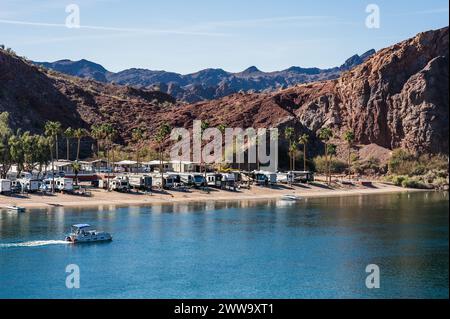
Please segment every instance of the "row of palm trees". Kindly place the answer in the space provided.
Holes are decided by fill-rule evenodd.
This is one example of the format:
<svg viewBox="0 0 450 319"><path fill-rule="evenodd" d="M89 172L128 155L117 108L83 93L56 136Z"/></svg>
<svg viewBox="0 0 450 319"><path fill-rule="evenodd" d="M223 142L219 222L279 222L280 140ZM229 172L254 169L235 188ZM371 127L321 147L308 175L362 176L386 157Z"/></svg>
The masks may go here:
<svg viewBox="0 0 450 319"><path fill-rule="evenodd" d="M298 145L303 145L303 170L307 171L307 148L310 138L309 134L303 134L297 138L295 135L295 129L292 127L286 127L284 133L284 135L289 144L288 149L289 164L290 170L295 170L296 156ZM336 156L337 146L329 141L333 138L333 132L329 127L324 127L318 132L318 137L324 144L324 152L326 167L325 172L327 184L331 184L331 164L334 156ZM349 177L351 177L351 152L355 139L355 133L351 130L346 130L343 135L342 138L347 145L348 154L347 163Z"/></svg>

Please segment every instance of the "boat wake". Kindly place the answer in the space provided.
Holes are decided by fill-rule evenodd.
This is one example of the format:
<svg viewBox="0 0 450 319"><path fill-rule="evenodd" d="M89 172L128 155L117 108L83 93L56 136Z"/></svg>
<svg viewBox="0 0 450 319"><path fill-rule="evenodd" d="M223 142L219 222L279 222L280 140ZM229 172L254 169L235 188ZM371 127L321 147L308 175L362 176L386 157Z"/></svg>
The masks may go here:
<svg viewBox="0 0 450 319"><path fill-rule="evenodd" d="M25 247L35 247L51 245L62 245L69 244L71 243L66 241L60 240L44 240L42 241L33 241L14 243L10 243L0 244L0 248Z"/></svg>

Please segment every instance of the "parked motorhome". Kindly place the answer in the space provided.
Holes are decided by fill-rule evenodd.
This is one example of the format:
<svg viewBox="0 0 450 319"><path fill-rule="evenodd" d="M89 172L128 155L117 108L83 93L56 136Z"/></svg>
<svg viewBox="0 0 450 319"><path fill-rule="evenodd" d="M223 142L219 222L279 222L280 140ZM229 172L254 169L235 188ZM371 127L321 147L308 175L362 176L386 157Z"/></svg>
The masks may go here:
<svg viewBox="0 0 450 319"><path fill-rule="evenodd" d="M160 187L167 188L173 188L175 185L176 181L178 178L178 176L174 174L164 174L163 177L163 181L161 181L161 174L156 174L152 175L152 186L155 187L162 188Z"/></svg>
<svg viewBox="0 0 450 319"><path fill-rule="evenodd" d="M208 183L205 181L205 177L203 174L197 173L181 173L183 174L179 174L181 183L187 186L191 186L200 187L204 186Z"/></svg>
<svg viewBox="0 0 450 319"><path fill-rule="evenodd" d="M54 190L56 191L65 192L69 192L73 191L73 180L70 178L59 177L54 179ZM52 178L48 178L43 181L43 187L40 187L44 190L48 191L52 189L53 180Z"/></svg>
<svg viewBox="0 0 450 319"><path fill-rule="evenodd" d="M221 188L230 188L235 189L236 187L236 174L234 173L222 173L221 176Z"/></svg>
<svg viewBox="0 0 450 319"><path fill-rule="evenodd" d="M277 174L275 173L263 171L255 171L254 174L255 183L258 185L262 185L266 186L269 185L273 185L277 183Z"/></svg>
<svg viewBox="0 0 450 319"><path fill-rule="evenodd" d="M152 186L152 177L147 175L132 175L128 177L128 180L131 188L142 190L151 190Z"/></svg>
<svg viewBox="0 0 450 319"><path fill-rule="evenodd" d="M0 194L10 194L11 192L11 181L7 179L0 179Z"/></svg>
<svg viewBox="0 0 450 319"><path fill-rule="evenodd" d="M221 187L222 174L212 173L207 173L206 178L206 182L208 186L213 187Z"/></svg>
<svg viewBox="0 0 450 319"><path fill-rule="evenodd" d="M302 183L313 182L314 180L314 173L310 171L290 171L288 172L287 173L287 181L291 183Z"/></svg>
<svg viewBox="0 0 450 319"><path fill-rule="evenodd" d="M38 191L40 187L41 181L36 179L32 179L22 178L23 179L18 179L17 182L20 183L21 189L22 191L29 192L36 192Z"/></svg>
<svg viewBox="0 0 450 319"><path fill-rule="evenodd" d="M128 192L130 188L130 186L127 178L125 177L117 177L109 181L109 188L111 191Z"/></svg>

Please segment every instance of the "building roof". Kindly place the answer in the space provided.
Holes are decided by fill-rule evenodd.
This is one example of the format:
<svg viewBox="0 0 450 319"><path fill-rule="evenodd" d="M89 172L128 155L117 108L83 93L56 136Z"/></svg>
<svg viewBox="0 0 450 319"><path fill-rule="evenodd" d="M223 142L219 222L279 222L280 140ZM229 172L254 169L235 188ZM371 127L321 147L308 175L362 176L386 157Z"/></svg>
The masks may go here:
<svg viewBox="0 0 450 319"><path fill-rule="evenodd" d="M135 161L128 160L124 160L122 161L113 163L116 165L135 165L138 163Z"/></svg>

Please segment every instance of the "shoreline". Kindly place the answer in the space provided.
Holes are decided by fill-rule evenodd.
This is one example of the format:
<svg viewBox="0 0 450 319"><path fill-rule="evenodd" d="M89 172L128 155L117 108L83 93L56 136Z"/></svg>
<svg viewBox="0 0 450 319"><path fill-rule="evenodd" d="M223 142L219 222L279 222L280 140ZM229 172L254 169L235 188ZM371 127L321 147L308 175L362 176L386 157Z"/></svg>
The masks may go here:
<svg viewBox="0 0 450 319"><path fill-rule="evenodd" d="M140 206L190 202L227 201L241 201L276 200L287 194L299 196L303 198L323 198L353 196L364 195L421 192L425 190L413 189L408 189L383 183L374 182L372 187L365 187L359 186L346 188L332 189L327 188L323 185L317 185L291 186L286 185L272 187L257 187L253 186L250 190L244 189L236 192L212 189L210 193L199 190L193 190L187 193L174 191L167 191L163 194L156 192L151 194L125 193L109 192L97 189L92 190L92 197L84 197L66 194L44 195L32 194L22 198L4 196L0 195L0 210L6 209L6 206L15 205L31 209L43 209L47 208L115 206Z"/></svg>

